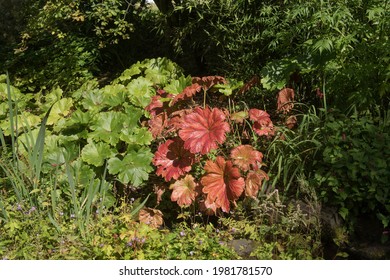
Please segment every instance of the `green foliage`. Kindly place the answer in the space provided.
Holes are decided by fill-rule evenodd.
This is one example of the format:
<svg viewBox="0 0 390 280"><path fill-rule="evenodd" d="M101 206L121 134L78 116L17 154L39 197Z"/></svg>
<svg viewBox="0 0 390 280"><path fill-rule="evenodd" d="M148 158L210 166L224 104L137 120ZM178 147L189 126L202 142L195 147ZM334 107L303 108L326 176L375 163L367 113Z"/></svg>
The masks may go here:
<svg viewBox="0 0 390 280"><path fill-rule="evenodd" d="M71 259L75 260L90 259L112 260L125 259L149 260L184 259L235 259L239 257L233 251L226 246L226 237L217 233L214 227L200 225L191 229L184 224L179 224L174 230L158 230L137 222L132 217L133 205L124 205L112 212L94 213L92 219L85 225L87 235L83 238L79 238L77 218L64 215L60 216L57 221L58 230L53 226L47 212L38 212L34 210L25 211L24 205L15 206L7 204L6 207L10 215L10 220L7 224L0 220L0 258L5 259L64 260Z"/></svg>
<svg viewBox="0 0 390 280"><path fill-rule="evenodd" d="M30 7L19 12L26 20L26 24L19 27L20 35L17 46L8 44L16 50L14 54L9 51L8 59L4 59L7 67L18 79L17 85L25 90L37 90L59 86L66 91L73 91L86 81L102 71L106 71L103 66L107 64L106 59L111 60L115 59L120 65L123 61L118 61L119 54L115 51L115 46L129 40L134 32L134 23L143 20L138 16L145 12L145 6L135 3L138 1L125 2L118 0L100 2L96 0L78 1L69 0L63 1L42 0L44 1L28 1L24 3Z"/></svg>
<svg viewBox="0 0 390 280"><path fill-rule="evenodd" d="M153 156L149 146L152 140L151 133L142 125L141 120L146 114L144 107L149 104L157 86L163 87L182 76L181 71L175 64L166 59L151 59L136 64L126 71L116 80L111 84L101 88L93 81L87 82L78 90L72 93L70 97L64 98L61 90L55 89L47 94L36 94L33 100L31 96L21 94L16 88L12 88L13 92L9 100L14 100L17 105L9 106L14 109L15 116L7 118L8 110L1 116L0 126L3 130L5 136L10 135L10 125L9 120L13 120L14 133L27 137L18 138L18 145L22 147L20 151L29 147L35 140L34 127L37 127L49 105L51 109L47 119L48 132L47 132L43 173L52 173L52 166L61 166L60 171L65 172L63 164L68 161L72 161L79 157L92 168L98 178L103 175L101 167L108 161L108 170L110 175L117 175L120 182L124 184L131 184L138 187L148 179L148 175L152 170L150 164ZM7 96L3 90L6 84L0 84L1 95L3 99ZM26 112L30 105L33 110Z"/></svg>
<svg viewBox="0 0 390 280"><path fill-rule="evenodd" d="M353 223L356 218L365 213L374 214L382 223L384 228L388 226L390 221L389 188L388 183L390 179L389 164L389 153L388 148L390 144L388 112L385 117L375 118L371 115L353 115L349 116L333 113L329 118L322 130L324 146L321 161L316 162L316 178L321 188L321 195L326 203L337 206L342 217Z"/></svg>

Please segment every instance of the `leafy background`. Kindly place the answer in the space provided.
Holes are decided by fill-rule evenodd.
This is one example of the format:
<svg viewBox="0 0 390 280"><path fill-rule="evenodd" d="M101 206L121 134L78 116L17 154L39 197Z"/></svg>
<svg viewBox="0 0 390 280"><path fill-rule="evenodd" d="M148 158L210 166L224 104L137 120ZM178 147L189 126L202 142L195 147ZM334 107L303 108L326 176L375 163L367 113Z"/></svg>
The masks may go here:
<svg viewBox="0 0 390 280"><path fill-rule="evenodd" d="M120 259L204 259L245 258L270 259L352 258L388 258L389 212L389 86L389 1L369 0L330 1L326 0L274 1L155 1L155 5L142 1L50 1L11 0L1 1L0 42L0 103L1 176L0 201L0 257L15 259L75 258ZM250 253L241 253L240 242L250 249Z"/></svg>

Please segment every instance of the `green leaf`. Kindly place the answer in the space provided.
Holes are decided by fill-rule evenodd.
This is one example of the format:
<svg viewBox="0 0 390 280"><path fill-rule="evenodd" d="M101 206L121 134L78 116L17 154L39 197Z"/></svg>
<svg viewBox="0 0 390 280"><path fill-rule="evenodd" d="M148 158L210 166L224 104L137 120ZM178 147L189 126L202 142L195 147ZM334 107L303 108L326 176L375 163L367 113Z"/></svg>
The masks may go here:
<svg viewBox="0 0 390 280"><path fill-rule="evenodd" d="M90 133L91 137L98 140L102 140L112 145L118 144L119 138L119 134L123 127L123 123L126 117L126 115L122 113L118 112L111 111L109 112L101 112L97 114L95 118L96 118L95 123L91 125L91 129L94 131Z"/></svg>
<svg viewBox="0 0 390 280"><path fill-rule="evenodd" d="M104 106L104 95L102 91L93 91L91 92L87 92L83 95L83 99L82 104L85 109L88 110L95 112L97 112L101 110Z"/></svg>
<svg viewBox="0 0 390 280"><path fill-rule="evenodd" d="M125 103L126 99L126 90L125 86L120 84L115 84L117 85L108 85L106 86L102 89L104 97L104 103L112 107L115 107L119 105L123 105Z"/></svg>
<svg viewBox="0 0 390 280"><path fill-rule="evenodd" d="M70 98L64 98L53 104L47 123L47 125L52 125L56 123L61 119L68 116L70 114L70 110L73 105L73 100Z"/></svg>
<svg viewBox="0 0 390 280"><path fill-rule="evenodd" d="M349 210L347 208L343 207L339 209L339 213L341 217L342 217L345 221L349 213Z"/></svg>
<svg viewBox="0 0 390 280"><path fill-rule="evenodd" d="M15 115L12 119L12 124L14 125L13 130L14 132L19 131L19 133L24 128L28 129L28 126L31 130L33 127L37 127L40 123L41 122L41 118L26 111L24 111L19 115L18 115L16 119ZM4 136L9 136L11 133L11 129L10 118L7 119L1 122L0 127L3 131Z"/></svg>
<svg viewBox="0 0 390 280"><path fill-rule="evenodd" d="M190 76L186 77L184 76L180 76L179 79L173 79L168 85L164 87L164 90L169 93L177 95L178 94L182 92L187 86L191 85L191 78Z"/></svg>
<svg viewBox="0 0 390 280"><path fill-rule="evenodd" d="M102 142L100 142L96 143L92 142L85 145L81 153L81 158L82 156L83 161L95 166L98 167L103 165L105 160L114 156L116 154L115 153L111 148L109 144Z"/></svg>
<svg viewBox="0 0 390 280"><path fill-rule="evenodd" d="M144 128L123 129L121 134L120 137L121 140L129 144L131 144L148 145L152 143L153 137L149 130L148 129L143 127Z"/></svg>
<svg viewBox="0 0 390 280"><path fill-rule="evenodd" d="M129 182L136 187L141 185L144 181L148 179L148 175L153 169L150 163L153 157L153 155L148 148L142 148L137 151L133 150L129 151L125 157L121 160L116 157L108 160L108 169L110 173L115 175L118 174L119 181L127 185Z"/></svg>
<svg viewBox="0 0 390 280"><path fill-rule="evenodd" d="M323 51L328 51L330 52L333 48L333 43L331 39L327 38L323 38L316 42L313 46L313 50L315 51L319 51L319 52L321 55Z"/></svg>
<svg viewBox="0 0 390 280"><path fill-rule="evenodd" d="M153 83L147 79L143 77L140 77L130 82L127 86L129 96L128 96L131 103L138 107L144 108L151 102L151 98L155 95L155 91L153 87Z"/></svg>

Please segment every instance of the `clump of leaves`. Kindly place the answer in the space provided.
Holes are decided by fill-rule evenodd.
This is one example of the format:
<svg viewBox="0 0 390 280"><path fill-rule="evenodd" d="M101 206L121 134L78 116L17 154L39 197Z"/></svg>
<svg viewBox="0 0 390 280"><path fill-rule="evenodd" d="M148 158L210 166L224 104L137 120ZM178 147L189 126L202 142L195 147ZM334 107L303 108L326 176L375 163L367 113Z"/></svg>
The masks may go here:
<svg viewBox="0 0 390 280"><path fill-rule="evenodd" d="M231 114L228 110L216 107L211 107L205 104L208 95L215 95L230 96L234 90L243 93L242 89L234 84L230 85L228 80L218 76L196 77L190 80L180 79L180 84L173 84L157 90L157 93L146 108L150 112L149 129L158 145L153 161L157 169L156 174L164 178L170 185L172 201L176 201L180 207L197 206L204 212L216 214L220 210L227 213L241 196L256 196L264 180L268 179L266 172L261 170L262 166L263 154L250 144L240 145L241 139L234 138L237 127L247 135L252 135L254 140L258 136L272 137L274 133L273 125L268 113L258 109L251 109L240 114L238 123L233 111ZM197 105L203 101L203 106ZM251 133L251 125L253 130L255 134Z"/></svg>

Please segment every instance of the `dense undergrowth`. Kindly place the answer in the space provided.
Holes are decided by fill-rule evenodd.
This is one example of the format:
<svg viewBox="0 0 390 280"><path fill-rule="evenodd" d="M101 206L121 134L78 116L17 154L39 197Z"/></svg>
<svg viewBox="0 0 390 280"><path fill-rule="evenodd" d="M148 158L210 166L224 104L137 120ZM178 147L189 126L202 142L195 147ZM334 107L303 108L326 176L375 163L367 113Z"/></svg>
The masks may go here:
<svg viewBox="0 0 390 280"><path fill-rule="evenodd" d="M345 258L357 242L388 245L390 214L390 154L390 124L388 88L389 73L388 4L372 0L365 4L352 0L337 4L330 1L189 1L182 3L161 0L153 9L143 1L111 1L105 4L98 1L37 1L33 3L30 11L21 10L15 29L4 29L11 39L0 49L1 61L11 73L0 75L0 258L7 259L302 259ZM368 220L371 227L362 235L361 228ZM15 40L16 32L20 32L20 41ZM21 15L29 14L24 23Z"/></svg>

